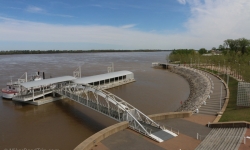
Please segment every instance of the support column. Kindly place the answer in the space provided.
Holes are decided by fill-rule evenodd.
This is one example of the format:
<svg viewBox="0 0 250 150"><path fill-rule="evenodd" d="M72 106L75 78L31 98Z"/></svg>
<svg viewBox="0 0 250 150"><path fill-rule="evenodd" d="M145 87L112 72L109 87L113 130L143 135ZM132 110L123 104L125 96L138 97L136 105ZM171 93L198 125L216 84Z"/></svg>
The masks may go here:
<svg viewBox="0 0 250 150"><path fill-rule="evenodd" d="M43 98L45 98L44 91L44 85L43 88Z"/></svg>
<svg viewBox="0 0 250 150"><path fill-rule="evenodd" d="M121 121L119 108L119 105L117 105L118 109L118 113L119 121Z"/></svg>
<svg viewBox="0 0 250 150"><path fill-rule="evenodd" d="M27 82L27 72L25 72L25 82Z"/></svg>
<svg viewBox="0 0 250 150"><path fill-rule="evenodd" d="M33 96L32 94L33 97L32 98L34 102L34 88L32 88Z"/></svg>

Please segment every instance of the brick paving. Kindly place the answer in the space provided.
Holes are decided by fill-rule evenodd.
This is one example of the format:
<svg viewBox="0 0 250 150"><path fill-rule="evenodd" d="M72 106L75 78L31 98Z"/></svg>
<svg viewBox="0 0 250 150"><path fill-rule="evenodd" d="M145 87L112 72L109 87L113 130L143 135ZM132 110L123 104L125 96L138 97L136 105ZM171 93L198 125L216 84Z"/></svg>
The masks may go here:
<svg viewBox="0 0 250 150"><path fill-rule="evenodd" d="M239 150L250 150L250 139L246 139L246 144L243 144L243 140L239 148ZM248 128L244 136L246 137L246 136L249 136L250 137L250 128ZM244 139L243 139L244 140Z"/></svg>
<svg viewBox="0 0 250 150"><path fill-rule="evenodd" d="M208 124L209 121L211 123L215 120L216 116L211 115L199 114L195 114L193 115L191 116L193 117L183 118L183 119L188 121L203 125L204 125L204 126Z"/></svg>

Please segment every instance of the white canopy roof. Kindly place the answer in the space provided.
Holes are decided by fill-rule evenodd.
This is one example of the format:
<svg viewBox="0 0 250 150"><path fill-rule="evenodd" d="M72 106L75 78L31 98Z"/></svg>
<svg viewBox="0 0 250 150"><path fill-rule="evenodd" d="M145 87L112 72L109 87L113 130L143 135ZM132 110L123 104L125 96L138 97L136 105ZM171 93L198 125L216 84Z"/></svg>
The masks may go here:
<svg viewBox="0 0 250 150"><path fill-rule="evenodd" d="M86 84L95 82L104 80L117 77L126 75L130 74L134 74L132 72L128 71L117 71L119 72L114 72L98 75L86 77L81 78L73 80L74 83L81 84Z"/></svg>
<svg viewBox="0 0 250 150"><path fill-rule="evenodd" d="M40 86L52 84L66 81L70 81L76 79L75 77L69 76L63 76L61 77L52 78L36 81L34 81L22 83L21 84L23 87L28 88Z"/></svg>

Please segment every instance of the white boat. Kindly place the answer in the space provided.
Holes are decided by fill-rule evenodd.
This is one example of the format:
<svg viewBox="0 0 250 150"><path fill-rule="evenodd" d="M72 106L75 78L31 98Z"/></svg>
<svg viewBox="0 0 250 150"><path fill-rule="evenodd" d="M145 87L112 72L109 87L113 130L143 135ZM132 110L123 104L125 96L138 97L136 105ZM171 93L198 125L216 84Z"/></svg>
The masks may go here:
<svg viewBox="0 0 250 150"><path fill-rule="evenodd" d="M6 99L11 99L20 92L21 88L20 90L20 84L26 82L27 82L27 72L21 76L18 80L19 81L14 82L13 83L11 78L11 82L8 82L6 86L6 88L4 88L0 91L2 91L2 97ZM33 75L29 81L36 81L43 80L44 76L44 75L43 73L43 78L39 75L39 71L34 75Z"/></svg>
<svg viewBox="0 0 250 150"><path fill-rule="evenodd" d="M2 97L6 99L11 99L18 93L15 89L11 89L3 88L2 91Z"/></svg>

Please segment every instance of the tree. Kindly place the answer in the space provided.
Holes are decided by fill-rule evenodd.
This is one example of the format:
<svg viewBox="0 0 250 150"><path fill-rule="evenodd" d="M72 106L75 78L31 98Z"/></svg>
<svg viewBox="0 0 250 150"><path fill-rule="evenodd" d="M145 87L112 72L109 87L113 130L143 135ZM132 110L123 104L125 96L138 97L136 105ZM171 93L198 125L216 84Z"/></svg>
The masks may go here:
<svg viewBox="0 0 250 150"><path fill-rule="evenodd" d="M227 49L229 47L232 52L233 50L236 54L238 51L238 46L239 44L237 40L229 39L228 39L224 41L224 45L225 45Z"/></svg>
<svg viewBox="0 0 250 150"><path fill-rule="evenodd" d="M244 38L240 38L236 40L238 41L237 42L242 54L244 55L246 51L246 46L247 48L250 44L250 40Z"/></svg>
<svg viewBox="0 0 250 150"><path fill-rule="evenodd" d="M225 50L225 47L223 45L219 45L218 49L221 51Z"/></svg>
<svg viewBox="0 0 250 150"><path fill-rule="evenodd" d="M198 51L199 53L199 54L203 55L201 54L206 54L207 52L208 51L204 48L202 48Z"/></svg>

